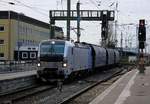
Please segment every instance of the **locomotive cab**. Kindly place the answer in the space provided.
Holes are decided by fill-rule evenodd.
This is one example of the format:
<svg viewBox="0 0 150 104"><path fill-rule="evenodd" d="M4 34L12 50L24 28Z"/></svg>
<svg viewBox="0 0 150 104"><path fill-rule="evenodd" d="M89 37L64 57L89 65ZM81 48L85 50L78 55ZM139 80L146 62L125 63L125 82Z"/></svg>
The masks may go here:
<svg viewBox="0 0 150 104"><path fill-rule="evenodd" d="M57 79L55 78L60 79L58 78L64 79L64 78L68 76L66 75L72 73L70 72L69 71L70 65L69 65L71 61L72 60L68 57L71 57L71 55L69 51L71 51L73 46L73 44L69 43L71 42L60 40L50 40L46 41L42 41L39 46L38 60L39 60L38 66L38 70L37 73L40 78L48 79L52 79L50 80L54 79L52 78ZM69 62L68 60L69 58ZM67 76L64 76L65 75Z"/></svg>

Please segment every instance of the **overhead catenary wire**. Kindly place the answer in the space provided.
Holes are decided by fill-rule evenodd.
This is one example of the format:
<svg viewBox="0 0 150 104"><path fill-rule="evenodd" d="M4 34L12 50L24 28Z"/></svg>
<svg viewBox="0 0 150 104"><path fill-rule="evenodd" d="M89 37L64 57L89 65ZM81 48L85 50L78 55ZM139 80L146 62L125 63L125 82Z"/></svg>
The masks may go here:
<svg viewBox="0 0 150 104"><path fill-rule="evenodd" d="M26 4L17 0L14 0L15 2L11 2L11 1L8 2L8 1L0 0L1 3L10 4L11 5L23 6L28 8L46 17L48 17L48 14L44 13L43 12L47 12L48 13L49 10L46 10L41 8L33 7L25 4ZM5 5L6 7L7 5ZM18 4L15 4L18 3ZM43 11L43 12L40 11ZM17 2L15 3L15 2Z"/></svg>
<svg viewBox="0 0 150 104"><path fill-rule="evenodd" d="M9 3L7 1L1 0L0 1L0 2Z"/></svg>
<svg viewBox="0 0 150 104"><path fill-rule="evenodd" d="M17 0L13 0L16 2L22 5L23 6L28 8L34 11L39 13L44 16L48 17L48 14L46 14L38 10L36 9L38 8L35 8L25 4L26 3L21 2Z"/></svg>
<svg viewBox="0 0 150 104"><path fill-rule="evenodd" d="M92 0L88 0L95 6L96 6L96 7L99 11L100 9L96 3Z"/></svg>
<svg viewBox="0 0 150 104"><path fill-rule="evenodd" d="M93 0L89 0L95 7L96 5L98 10L99 9L100 11L100 9ZM91 23L96 24L92 21L88 21L89 22L93 22ZM82 5L84 4L82 3L81 3Z"/></svg>

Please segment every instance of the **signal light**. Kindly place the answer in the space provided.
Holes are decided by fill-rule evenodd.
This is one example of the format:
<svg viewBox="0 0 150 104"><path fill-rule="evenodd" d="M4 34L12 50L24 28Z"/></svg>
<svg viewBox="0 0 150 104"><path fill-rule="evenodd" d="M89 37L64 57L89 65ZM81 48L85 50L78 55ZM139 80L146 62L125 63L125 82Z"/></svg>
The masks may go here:
<svg viewBox="0 0 150 104"><path fill-rule="evenodd" d="M101 26L102 31L101 34L102 38L106 40L108 38L107 33L108 35L108 23L107 14L104 13L102 16L102 28Z"/></svg>
<svg viewBox="0 0 150 104"><path fill-rule="evenodd" d="M144 20L140 20L139 23L139 28L141 26L145 26L145 20L143 19Z"/></svg>
<svg viewBox="0 0 150 104"><path fill-rule="evenodd" d="M140 20L139 22L139 26L138 37L139 41L146 41L146 31L145 24L145 20Z"/></svg>

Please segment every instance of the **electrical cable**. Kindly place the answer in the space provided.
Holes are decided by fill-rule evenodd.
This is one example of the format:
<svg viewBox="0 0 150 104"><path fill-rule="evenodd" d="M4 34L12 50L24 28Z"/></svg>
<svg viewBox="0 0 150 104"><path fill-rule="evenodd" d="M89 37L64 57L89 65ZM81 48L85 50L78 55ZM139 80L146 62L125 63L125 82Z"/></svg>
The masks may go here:
<svg viewBox="0 0 150 104"><path fill-rule="evenodd" d="M15 1L23 6L35 11L36 12L40 13L41 15L48 16L48 14L46 14L40 11L35 8L25 4L24 3L17 0L13 0Z"/></svg>
<svg viewBox="0 0 150 104"><path fill-rule="evenodd" d="M37 8L37 7L31 7L31 6L27 5L17 0L13 0L18 3L18 4L16 4L12 2L7 2L7 1L0 0L0 2L7 3L7 4L11 4L11 5L23 6L31 9L31 10L34 10L35 12L37 12L45 16L48 17L48 14L46 14L42 12L41 11L48 12L49 10L46 10L41 8ZM20 4L20 5L19 4ZM40 11L39 11L40 10Z"/></svg>
<svg viewBox="0 0 150 104"><path fill-rule="evenodd" d="M96 6L96 7L99 11L100 9L96 3L92 0L88 0L95 6Z"/></svg>
<svg viewBox="0 0 150 104"><path fill-rule="evenodd" d="M0 2L9 3L9 2L2 0L0 0Z"/></svg>

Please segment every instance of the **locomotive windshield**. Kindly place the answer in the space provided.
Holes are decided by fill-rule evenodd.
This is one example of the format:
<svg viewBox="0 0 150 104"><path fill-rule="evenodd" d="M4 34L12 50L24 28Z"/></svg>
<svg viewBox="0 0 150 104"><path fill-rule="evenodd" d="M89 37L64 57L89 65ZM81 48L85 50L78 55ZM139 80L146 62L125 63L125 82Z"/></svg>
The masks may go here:
<svg viewBox="0 0 150 104"><path fill-rule="evenodd" d="M57 42L51 41L53 42L45 42L41 44L40 49L40 53L44 55L45 54L58 54L62 55L64 52L65 42Z"/></svg>

